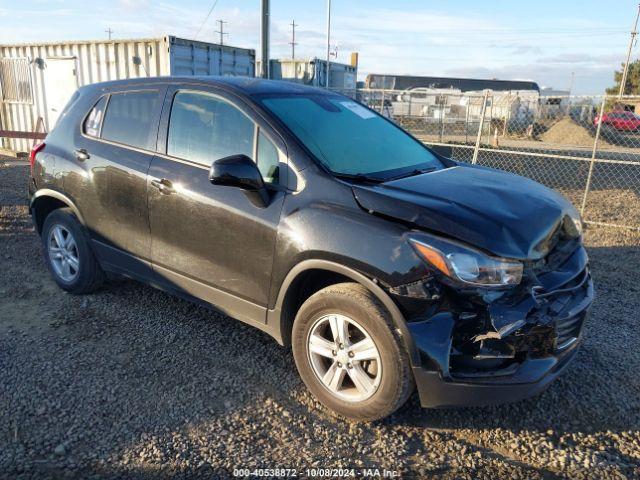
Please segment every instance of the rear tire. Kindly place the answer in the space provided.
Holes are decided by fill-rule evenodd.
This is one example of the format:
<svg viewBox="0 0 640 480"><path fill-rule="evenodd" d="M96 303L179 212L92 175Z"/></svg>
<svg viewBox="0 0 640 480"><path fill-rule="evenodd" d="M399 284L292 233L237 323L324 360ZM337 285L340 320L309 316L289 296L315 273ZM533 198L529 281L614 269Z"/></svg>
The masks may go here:
<svg viewBox="0 0 640 480"><path fill-rule="evenodd" d="M357 421L372 421L388 416L404 404L414 388L414 384L408 356L397 334L388 313L373 294L358 283L341 283L324 288L307 299L299 310L293 325L292 338L293 355L302 380L319 401L341 417Z"/></svg>
<svg viewBox="0 0 640 480"><path fill-rule="evenodd" d="M105 277L104 273L96 259L84 231L83 227L69 208L61 208L53 211L47 216L44 222L42 232L43 252L48 268L59 287L66 291L76 294L90 293L98 289L103 283Z"/></svg>

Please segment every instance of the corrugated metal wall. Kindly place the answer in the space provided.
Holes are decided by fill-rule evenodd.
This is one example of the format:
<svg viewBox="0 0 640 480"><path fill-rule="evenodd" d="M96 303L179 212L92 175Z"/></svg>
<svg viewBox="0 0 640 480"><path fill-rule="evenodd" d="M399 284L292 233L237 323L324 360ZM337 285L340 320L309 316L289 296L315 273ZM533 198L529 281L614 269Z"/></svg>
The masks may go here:
<svg viewBox="0 0 640 480"><path fill-rule="evenodd" d="M210 75L255 76L255 51L226 45L220 45L182 39L174 37L169 37L170 47L171 75Z"/></svg>
<svg viewBox="0 0 640 480"><path fill-rule="evenodd" d="M47 132L51 129L45 90L45 81L47 58L75 58L77 86L104 81L131 78L170 75L239 75L254 76L255 66L255 51L188 40L171 36L154 39L51 43L28 45L0 45L0 58L28 58L30 67L31 81L33 88L33 101L28 103L8 102L0 100L0 129L24 131L33 131L38 118L42 116ZM2 138L1 147L17 151L29 151L33 140L10 139Z"/></svg>
<svg viewBox="0 0 640 480"><path fill-rule="evenodd" d="M48 58L74 57L76 61L76 75L78 86L104 81L120 79L162 75L168 75L168 55L166 38L129 41L79 42L70 42L55 44L0 46L0 58L27 58L30 63L30 69L33 88L33 103L0 102L0 126L7 130L32 131L35 127L38 117L42 117L47 131L51 128L47 114L47 101L44 85ZM2 139L2 147L18 151L29 151L32 140ZM135 57L141 60L136 62Z"/></svg>

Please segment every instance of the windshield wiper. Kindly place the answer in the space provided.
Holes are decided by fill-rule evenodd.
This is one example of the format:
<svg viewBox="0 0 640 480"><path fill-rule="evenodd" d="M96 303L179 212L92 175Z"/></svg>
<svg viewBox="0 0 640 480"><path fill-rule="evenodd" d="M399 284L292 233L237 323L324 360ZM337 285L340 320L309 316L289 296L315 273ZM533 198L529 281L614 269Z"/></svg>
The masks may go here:
<svg viewBox="0 0 640 480"><path fill-rule="evenodd" d="M438 167L430 167L426 168L420 169L415 169L409 172L403 173L403 174L385 179L385 181L391 181L410 177L435 171Z"/></svg>
<svg viewBox="0 0 640 480"><path fill-rule="evenodd" d="M360 173L353 174L341 173L334 173L335 177L344 179L357 181L362 182L367 182L380 183L387 180L379 177L375 177Z"/></svg>

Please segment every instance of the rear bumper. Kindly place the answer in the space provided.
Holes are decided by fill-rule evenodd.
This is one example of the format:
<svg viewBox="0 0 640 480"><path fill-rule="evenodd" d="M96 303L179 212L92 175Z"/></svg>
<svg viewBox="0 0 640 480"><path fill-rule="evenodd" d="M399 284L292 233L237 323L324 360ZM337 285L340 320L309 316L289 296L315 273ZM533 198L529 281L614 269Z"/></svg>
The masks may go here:
<svg viewBox="0 0 640 480"><path fill-rule="evenodd" d="M563 372L573 359L578 349L577 343L560 358L531 359L524 362L515 374L505 377L501 377L489 382L485 379L481 382L446 380L442 378L439 372L427 370L421 367L416 367L413 371L422 407L435 408L484 406L500 404L518 401L536 395L544 390Z"/></svg>

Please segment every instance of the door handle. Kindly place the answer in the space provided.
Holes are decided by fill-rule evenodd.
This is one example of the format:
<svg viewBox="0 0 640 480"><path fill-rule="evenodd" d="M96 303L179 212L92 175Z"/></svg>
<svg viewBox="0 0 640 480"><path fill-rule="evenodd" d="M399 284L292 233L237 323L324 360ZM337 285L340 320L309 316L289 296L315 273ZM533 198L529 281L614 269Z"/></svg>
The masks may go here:
<svg viewBox="0 0 640 480"><path fill-rule="evenodd" d="M90 158L90 156L86 149L76 149L74 152L75 158L79 161L85 161Z"/></svg>
<svg viewBox="0 0 640 480"><path fill-rule="evenodd" d="M166 195L174 193L175 189L173 187L172 182L167 179L152 179L150 184L159 190L161 194L165 194Z"/></svg>

